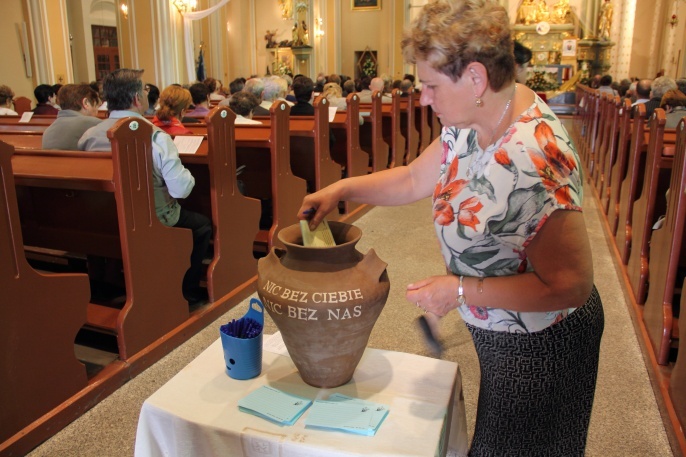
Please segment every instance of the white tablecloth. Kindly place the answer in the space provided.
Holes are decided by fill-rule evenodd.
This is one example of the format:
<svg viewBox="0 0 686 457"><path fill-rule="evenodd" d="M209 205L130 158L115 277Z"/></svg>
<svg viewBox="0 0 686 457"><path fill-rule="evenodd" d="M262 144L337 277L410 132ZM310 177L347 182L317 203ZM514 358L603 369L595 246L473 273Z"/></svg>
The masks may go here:
<svg viewBox="0 0 686 457"><path fill-rule="evenodd" d="M367 348L350 383L334 389L319 389L303 383L290 357L264 349L262 374L254 379L243 381L234 380L226 374L221 343L219 339L143 403L139 420L135 446L135 457L213 456L251 457L435 456L442 455L449 447L451 455L466 455L468 445L460 373L456 363L409 354ZM389 405L391 410L375 436L368 437L340 432L307 429L304 425L307 410L293 426L281 426L238 410L237 401L262 385L269 385L289 393L313 399L325 399L334 392ZM448 447L442 439L448 435Z"/></svg>

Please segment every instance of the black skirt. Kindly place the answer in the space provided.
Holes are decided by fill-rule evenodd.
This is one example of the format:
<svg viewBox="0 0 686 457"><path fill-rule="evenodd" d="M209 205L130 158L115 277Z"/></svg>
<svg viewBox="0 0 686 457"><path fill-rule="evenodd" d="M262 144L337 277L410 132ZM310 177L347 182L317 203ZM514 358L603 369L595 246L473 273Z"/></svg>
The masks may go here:
<svg viewBox="0 0 686 457"><path fill-rule="evenodd" d="M600 344L604 323L602 304L595 286L587 302L561 321L541 331L528 334L490 331L466 324L473 337L481 368L481 378L475 431L469 457L527 456L558 456L562 457L583 456L596 385Z"/></svg>

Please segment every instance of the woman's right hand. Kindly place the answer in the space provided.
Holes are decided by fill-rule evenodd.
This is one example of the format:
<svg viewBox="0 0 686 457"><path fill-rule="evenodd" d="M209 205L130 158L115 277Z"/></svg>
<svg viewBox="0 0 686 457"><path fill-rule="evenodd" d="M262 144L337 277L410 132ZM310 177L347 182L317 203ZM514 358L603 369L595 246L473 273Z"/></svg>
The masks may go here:
<svg viewBox="0 0 686 457"><path fill-rule="evenodd" d="M298 219L303 220L308 220L310 229L313 230L320 224L327 214L338 209L338 204L341 198L340 182L331 185L314 193L306 195L300 208L297 215Z"/></svg>

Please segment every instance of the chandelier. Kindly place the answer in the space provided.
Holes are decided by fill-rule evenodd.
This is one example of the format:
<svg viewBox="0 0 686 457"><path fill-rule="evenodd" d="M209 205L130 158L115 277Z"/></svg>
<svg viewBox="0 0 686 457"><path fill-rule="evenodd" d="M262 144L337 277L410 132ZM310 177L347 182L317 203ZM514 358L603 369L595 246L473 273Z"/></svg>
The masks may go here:
<svg viewBox="0 0 686 457"><path fill-rule="evenodd" d="M172 0L173 5L175 6L180 13L184 13L190 11L195 11L197 4L197 0Z"/></svg>

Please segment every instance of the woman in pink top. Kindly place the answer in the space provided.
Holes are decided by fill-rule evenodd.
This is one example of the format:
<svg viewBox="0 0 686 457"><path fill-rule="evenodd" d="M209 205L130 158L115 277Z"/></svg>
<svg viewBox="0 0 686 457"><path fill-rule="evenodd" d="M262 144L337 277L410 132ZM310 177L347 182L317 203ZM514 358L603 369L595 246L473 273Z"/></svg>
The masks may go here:
<svg viewBox="0 0 686 457"><path fill-rule="evenodd" d="M152 121L154 125L160 128L170 135L191 134L192 132L183 125L180 120L193 101L190 92L180 86L172 85L163 90L159 99L159 108L156 112L156 114Z"/></svg>

